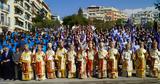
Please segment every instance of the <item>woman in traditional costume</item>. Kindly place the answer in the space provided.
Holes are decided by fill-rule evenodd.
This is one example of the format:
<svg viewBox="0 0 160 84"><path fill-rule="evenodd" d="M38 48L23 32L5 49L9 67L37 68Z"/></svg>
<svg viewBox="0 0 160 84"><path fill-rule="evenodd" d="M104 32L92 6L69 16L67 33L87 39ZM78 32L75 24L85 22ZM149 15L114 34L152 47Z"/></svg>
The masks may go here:
<svg viewBox="0 0 160 84"><path fill-rule="evenodd" d="M65 78L66 76L66 70L65 72L66 68L66 57L67 51L64 47L64 46L63 42L60 42L59 47L56 52L56 57L55 58L57 62L57 64L58 68L57 66L58 71L57 69L58 75L58 77L61 78Z"/></svg>
<svg viewBox="0 0 160 84"><path fill-rule="evenodd" d="M98 56L98 78L102 78L107 77L107 59L106 61L108 54L107 50L104 49L104 44L105 43L101 42L99 47Z"/></svg>
<svg viewBox="0 0 160 84"><path fill-rule="evenodd" d="M157 46L157 42L153 42L152 47L152 48L149 53L149 58L151 62L150 65L150 74L152 77L156 77L157 78L159 74L160 68L160 51L159 51Z"/></svg>
<svg viewBox="0 0 160 84"><path fill-rule="evenodd" d="M144 43L142 42L140 44L140 48L136 51L135 62L135 66L137 78L138 77L144 78L145 77L146 69L146 64L147 52L144 48Z"/></svg>
<svg viewBox="0 0 160 84"><path fill-rule="evenodd" d="M33 77L33 72L31 64L32 64L32 54L28 47L28 45L25 45L24 48L24 50L20 58L20 62L22 67L22 80L31 80Z"/></svg>
<svg viewBox="0 0 160 84"><path fill-rule="evenodd" d="M44 63L45 58L45 54L42 50L42 46L40 45L38 45L38 50L35 54L34 59L36 69L35 67L36 72L35 70L36 74L36 79L39 80L45 80L46 79L45 72L45 61Z"/></svg>
<svg viewBox="0 0 160 84"><path fill-rule="evenodd" d="M55 54L55 53L52 49L52 44L50 43L48 43L48 49L46 53L46 66L47 78L50 79L56 78L55 71L55 64L54 60L55 56L54 58Z"/></svg>
<svg viewBox="0 0 160 84"><path fill-rule="evenodd" d="M71 45L69 51L67 53L67 59L68 65L67 63L68 67L68 78L73 78L75 75L76 70L75 59L77 54L76 53L74 49L74 45Z"/></svg>
<svg viewBox="0 0 160 84"><path fill-rule="evenodd" d="M123 76L127 77L125 76L130 77L132 76L133 66L132 57L133 59L133 53L130 49L130 43L128 43L127 45L126 43L126 48L127 49L123 50L122 55L122 76Z"/></svg>
<svg viewBox="0 0 160 84"><path fill-rule="evenodd" d="M82 45L81 43L77 54L78 68L78 78L82 79L87 77L86 74L86 66L87 54Z"/></svg>
<svg viewBox="0 0 160 84"><path fill-rule="evenodd" d="M108 66L107 65L108 71L109 78L118 78L118 63L117 63L119 56L118 50L115 48L115 43L113 42L110 43L110 48L108 52L109 57L108 60L107 64Z"/></svg>
<svg viewBox="0 0 160 84"><path fill-rule="evenodd" d="M95 49L93 49L93 45L91 41L90 41L88 45L88 49L86 50L87 54L87 66L86 66L88 78L89 76L90 78L93 77L93 63L96 51L95 53Z"/></svg>

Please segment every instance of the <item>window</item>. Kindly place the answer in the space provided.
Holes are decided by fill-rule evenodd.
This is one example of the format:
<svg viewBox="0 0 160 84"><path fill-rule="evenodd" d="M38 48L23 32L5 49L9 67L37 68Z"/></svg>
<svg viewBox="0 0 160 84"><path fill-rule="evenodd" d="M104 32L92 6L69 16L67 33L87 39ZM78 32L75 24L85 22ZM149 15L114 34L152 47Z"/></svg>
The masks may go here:
<svg viewBox="0 0 160 84"><path fill-rule="evenodd" d="M5 14L1 13L1 20L3 26L4 24L4 15Z"/></svg>

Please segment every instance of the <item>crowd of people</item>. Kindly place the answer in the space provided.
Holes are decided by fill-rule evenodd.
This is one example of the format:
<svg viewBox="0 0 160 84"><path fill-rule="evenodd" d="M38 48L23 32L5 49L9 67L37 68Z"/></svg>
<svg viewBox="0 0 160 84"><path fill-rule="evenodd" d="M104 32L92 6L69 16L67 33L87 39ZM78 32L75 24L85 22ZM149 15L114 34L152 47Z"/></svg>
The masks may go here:
<svg viewBox="0 0 160 84"><path fill-rule="evenodd" d="M146 71L148 68L149 76L158 78L160 75L160 35L158 32L150 30L143 28L138 28L134 26L114 26L111 30L105 31L96 31L94 26L75 26L71 28L61 27L53 30L47 29L43 31L39 30L35 32L2 32L0 36L0 77L6 80L8 79L13 80L11 79L20 80L41 80L59 78L78 78L82 79L95 77L96 78L117 78L120 76L131 77L134 69L136 72L136 76L143 78L146 76Z"/></svg>

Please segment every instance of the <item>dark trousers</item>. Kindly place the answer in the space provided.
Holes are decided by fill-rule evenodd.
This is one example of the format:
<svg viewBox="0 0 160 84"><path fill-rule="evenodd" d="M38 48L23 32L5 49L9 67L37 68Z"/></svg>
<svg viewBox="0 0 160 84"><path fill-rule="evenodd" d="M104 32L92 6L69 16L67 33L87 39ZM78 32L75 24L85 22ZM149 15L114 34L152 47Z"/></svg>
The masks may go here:
<svg viewBox="0 0 160 84"><path fill-rule="evenodd" d="M20 64L14 64L14 79L19 80L21 80L22 73L21 69Z"/></svg>
<svg viewBox="0 0 160 84"><path fill-rule="evenodd" d="M0 78L2 78L2 72L1 61L0 64Z"/></svg>
<svg viewBox="0 0 160 84"><path fill-rule="evenodd" d="M6 79L10 79L10 80L14 78L14 66L12 62L4 62L1 66L1 71L2 69L1 73L2 71L2 79L3 77L6 81Z"/></svg>

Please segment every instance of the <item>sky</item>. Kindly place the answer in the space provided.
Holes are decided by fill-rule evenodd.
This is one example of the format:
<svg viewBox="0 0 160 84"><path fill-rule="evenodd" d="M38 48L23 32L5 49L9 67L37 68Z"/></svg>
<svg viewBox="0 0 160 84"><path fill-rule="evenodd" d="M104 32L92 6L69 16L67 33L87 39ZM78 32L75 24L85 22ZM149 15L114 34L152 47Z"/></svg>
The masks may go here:
<svg viewBox="0 0 160 84"><path fill-rule="evenodd" d="M59 15L61 17L67 16L73 14L77 12L80 7L83 8L85 8L91 5L104 6L114 7L121 10L130 9L140 9L148 7L153 7L155 2L157 1L155 0L44 0L49 6L51 10L53 15Z"/></svg>

